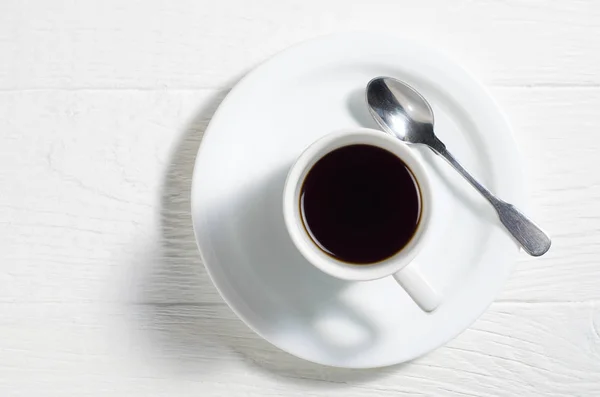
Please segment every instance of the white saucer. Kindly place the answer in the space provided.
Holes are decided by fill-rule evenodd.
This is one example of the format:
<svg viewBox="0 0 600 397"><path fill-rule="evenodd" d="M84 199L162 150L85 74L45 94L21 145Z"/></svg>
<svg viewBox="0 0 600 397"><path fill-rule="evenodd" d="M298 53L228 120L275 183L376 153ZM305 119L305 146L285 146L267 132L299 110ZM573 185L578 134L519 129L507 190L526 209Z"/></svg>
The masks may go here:
<svg viewBox="0 0 600 397"><path fill-rule="evenodd" d="M385 366L409 360L433 350L462 332L486 309L508 276L520 250L500 225L493 211L455 171L425 148L414 147L427 164L434 192L433 220L430 238L417 260L432 284L445 295L442 305L432 314L423 313L392 278L360 283L339 281L317 270L297 252L286 231L282 215L282 188L289 166L307 145L331 131L358 126L376 128L364 104L364 89L369 79L383 74L407 81L431 101L436 117L436 132L458 159L499 196L523 208L526 204L517 149L508 123L485 89L460 67L439 54L414 43L375 34L354 33L327 37L300 44L280 53L249 74L227 96L212 119L196 160L192 191L192 213L197 242L207 270L226 302L248 326L279 348L304 359L331 366L362 368Z"/></svg>

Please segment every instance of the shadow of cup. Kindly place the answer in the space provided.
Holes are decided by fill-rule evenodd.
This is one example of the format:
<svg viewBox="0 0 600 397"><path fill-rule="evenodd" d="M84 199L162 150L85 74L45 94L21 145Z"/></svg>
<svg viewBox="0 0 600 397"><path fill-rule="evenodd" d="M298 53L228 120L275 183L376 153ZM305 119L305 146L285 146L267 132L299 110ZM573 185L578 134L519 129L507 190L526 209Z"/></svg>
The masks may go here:
<svg viewBox="0 0 600 397"><path fill-rule="evenodd" d="M148 342L150 358L158 365L174 374L194 376L222 370L233 362L242 363L277 379L297 384L300 377L307 387L344 387L348 381L358 383L381 377L385 372L379 369L369 370L350 370L323 366L299 359L271 345L248 328L222 300L206 272L196 245L192 224L190 196L192 176L196 155L209 120L227 92L221 92L216 94L188 125L173 153L164 179L161 196L161 229L159 239L152 248L144 247L138 260L143 266L140 276L139 304L135 305L136 328ZM344 288L344 282L326 277L307 263L292 247L281 218L279 226L262 221L266 211L274 211L286 172L281 170L267 182L248 197L241 200L246 204L238 208L240 218L238 226L245 230L246 239L240 243L243 248L251 247L258 242L257 227L273 240L270 261L259 261L256 276L266 277L264 282L303 280L303 288L296 288L291 292L300 296L313 294L311 279L317 280L322 295L314 295L320 305L305 309L303 315L308 324L328 321L327 301ZM345 321L358 324L367 335L366 340L375 336L365 321L348 310ZM335 346L333 335L325 333L321 345L337 350L337 354L350 354L346 346ZM283 282L274 284L287 292ZM256 251L251 260L260 260L260 256ZM282 262L284 252L293 253Z"/></svg>
<svg viewBox="0 0 600 397"><path fill-rule="evenodd" d="M285 338L289 341L289 334L303 335L297 341L306 346L310 345L319 350L322 355L334 357L340 361L367 350L374 344L377 334L375 329L364 314L346 304L340 296L352 283L334 278L313 267L297 250L287 232L283 218L282 193L288 168L273 173L265 181L253 183L251 188L233 194L234 200L226 202L224 207L206 210L214 218L211 222L211 251L218 262L211 265L213 276L218 280L222 280L228 291L235 291L236 305L251 308L245 311L254 314L252 322L261 326L268 339Z"/></svg>

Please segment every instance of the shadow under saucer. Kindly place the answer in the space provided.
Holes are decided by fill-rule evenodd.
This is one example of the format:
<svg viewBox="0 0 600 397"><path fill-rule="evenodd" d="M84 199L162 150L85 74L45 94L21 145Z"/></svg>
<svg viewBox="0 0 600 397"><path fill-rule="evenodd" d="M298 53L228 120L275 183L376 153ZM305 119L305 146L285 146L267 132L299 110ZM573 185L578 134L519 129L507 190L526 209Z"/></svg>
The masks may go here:
<svg viewBox="0 0 600 397"><path fill-rule="evenodd" d="M161 232L155 245L142 249L139 260L144 262L138 302L135 306L136 328L141 329L149 344L151 356L172 373L195 375L225 370L234 361L256 368L279 379L297 383L299 378L316 387L344 387L347 381L364 382L383 376L387 370L349 370L323 366L299 359L271 345L248 328L223 301L206 272L197 248L193 230L190 198L193 169L197 152L210 118L226 94L222 92L214 96L184 131L180 142L174 151L164 179L161 197ZM286 260L288 270L273 265L278 260L284 260L282 252L290 252L291 242L282 226L261 222L267 211L273 211L287 170L280 170L247 197L240 197L239 219L223 226L238 228L247 238L237 242L239 249L248 250L248 260L258 264L252 277L262 277L283 290L282 278L296 280L306 287L305 294L326 308L328 297L326 293L315 294L308 280L312 280L321 286L317 290L334 294L344 288L344 282L326 276L306 263L299 253ZM273 249L266 258L264 253L252 249L261 235L269 235ZM308 306L303 316L316 316ZM361 321L348 312L349 321ZM339 355L348 351L342 346ZM289 292L298 294L299 288Z"/></svg>

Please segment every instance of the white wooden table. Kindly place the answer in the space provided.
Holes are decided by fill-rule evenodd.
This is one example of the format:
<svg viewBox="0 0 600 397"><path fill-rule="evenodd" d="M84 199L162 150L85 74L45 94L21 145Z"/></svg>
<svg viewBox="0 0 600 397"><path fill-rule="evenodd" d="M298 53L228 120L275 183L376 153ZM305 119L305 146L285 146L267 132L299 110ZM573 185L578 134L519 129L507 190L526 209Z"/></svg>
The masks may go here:
<svg viewBox="0 0 600 397"><path fill-rule="evenodd" d="M0 396L410 396L600 396L600 2L592 0L551 1L531 0L434 1L378 0L201 0L5 1L0 1ZM189 200L191 170L205 127L220 100L242 75L275 52L309 37L357 29L384 30L423 40L451 54L484 81L508 114L525 158L533 216L553 235L554 247L547 256L533 260L522 254L516 270L500 296L481 319L447 346L411 363L379 370L351 371L322 367L291 357L254 335L225 305L210 282L199 259L190 225Z"/></svg>

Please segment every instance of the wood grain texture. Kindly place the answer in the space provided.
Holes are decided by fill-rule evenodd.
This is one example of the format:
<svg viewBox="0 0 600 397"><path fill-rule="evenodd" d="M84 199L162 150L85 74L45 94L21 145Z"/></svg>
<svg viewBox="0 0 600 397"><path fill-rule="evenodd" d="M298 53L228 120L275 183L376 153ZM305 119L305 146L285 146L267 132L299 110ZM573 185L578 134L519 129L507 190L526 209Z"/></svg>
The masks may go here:
<svg viewBox="0 0 600 397"><path fill-rule="evenodd" d="M600 3L589 1L504 0L396 2L368 1L188 1L7 1L0 2L0 321L0 396L364 396L600 396L600 193L599 154L600 62L596 44L600 26ZM434 44L463 62L487 83L511 121L523 154L533 217L553 235L553 248L547 256L533 260L523 255L502 294L481 319L451 343L416 361L387 369L352 371L321 367L291 357L254 335L225 305L203 270L191 230L189 194L193 163L207 123L227 91L242 74L273 53L305 38L358 28L388 31Z"/></svg>
<svg viewBox="0 0 600 397"><path fill-rule="evenodd" d="M467 331L443 348L408 364L377 370L343 370L319 366L302 361L279 350L261 339L240 322L224 304L179 305L144 304L118 308L93 304L2 304L0 349L2 353L0 388L4 395L19 396L38 395L42 391L44 396L87 395L159 396L174 394L181 395L305 396L411 396L512 396L516 395L591 396L600 394L600 336L600 313L594 304L541 304L511 305L497 303Z"/></svg>
<svg viewBox="0 0 600 397"><path fill-rule="evenodd" d="M490 85L599 85L600 54L597 50L597 39L600 35L600 11L595 0L492 0L470 1L354 0L350 3L342 0L307 1L303 0L256 0L249 2L238 0L205 1L133 0L80 1L64 0L23 2L19 0L5 0L0 3L0 53L8 62L0 62L0 89L73 88L219 88L230 85L247 71L272 54L306 38L348 30L372 30L385 31L434 45L458 59Z"/></svg>
<svg viewBox="0 0 600 397"><path fill-rule="evenodd" d="M600 198L600 176L597 171L600 164L597 154L600 150L600 140L596 131L600 121L600 115L596 110L600 104L600 90L584 88L544 89L495 89L493 93L507 113L513 125L522 154L534 218L548 230L553 240L553 246L550 252L537 260L523 255L512 277L500 299L504 300L573 302L600 299L600 270L598 259L600 255L600 208L597 204Z"/></svg>

